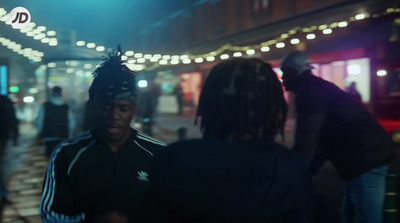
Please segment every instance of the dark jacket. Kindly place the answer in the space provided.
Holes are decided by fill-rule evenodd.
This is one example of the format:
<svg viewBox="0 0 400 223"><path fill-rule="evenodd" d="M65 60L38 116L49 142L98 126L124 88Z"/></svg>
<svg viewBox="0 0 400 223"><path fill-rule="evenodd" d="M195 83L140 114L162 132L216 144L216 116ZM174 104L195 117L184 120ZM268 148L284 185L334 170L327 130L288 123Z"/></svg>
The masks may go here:
<svg viewBox="0 0 400 223"><path fill-rule="evenodd" d="M169 217L170 222L271 222L287 223L300 222L309 223L318 221L318 201L308 172L306 160L304 156L288 150L274 142L231 142L216 140L190 140L176 143L169 146L155 157L155 161L150 174L154 192L159 199L158 202Z"/></svg>
<svg viewBox="0 0 400 223"><path fill-rule="evenodd" d="M132 129L131 139L116 152L112 152L110 148L97 136L88 131L65 141L55 148L50 160L43 188L40 212L43 222L82 222L94 222L96 218L111 211L116 211L134 220L141 212L142 205L146 200L146 196L149 186L148 176L150 164L153 160L153 155L163 148L165 144L140 132Z"/></svg>
<svg viewBox="0 0 400 223"><path fill-rule="evenodd" d="M69 108L68 104L56 105L50 102L45 102L44 105L44 115L43 122L42 137L52 137L67 138L69 133L68 126L68 112Z"/></svg>
<svg viewBox="0 0 400 223"><path fill-rule="evenodd" d="M295 92L297 96L296 102L297 116L296 145L295 149L302 151L308 149L309 143L305 142L307 139L307 134L315 134L318 147L315 153L326 158L332 162L344 180L349 180L366 172L372 169L388 164L395 156L394 148L389 137L371 114L362 107L362 105L354 100L346 93L333 84L315 76L310 75L304 79L300 89ZM324 117L317 120L312 118L315 114Z"/></svg>
<svg viewBox="0 0 400 223"><path fill-rule="evenodd" d="M16 117L15 110L12 101L8 98L9 97L4 95L0 95L0 139L7 139L10 137L10 133L12 133L14 137L18 137L18 121Z"/></svg>

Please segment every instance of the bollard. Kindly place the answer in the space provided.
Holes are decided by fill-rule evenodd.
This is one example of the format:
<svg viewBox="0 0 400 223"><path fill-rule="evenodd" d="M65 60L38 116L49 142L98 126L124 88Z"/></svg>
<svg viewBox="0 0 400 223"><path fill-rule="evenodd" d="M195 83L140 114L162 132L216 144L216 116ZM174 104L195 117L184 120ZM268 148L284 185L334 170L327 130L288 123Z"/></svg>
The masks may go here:
<svg viewBox="0 0 400 223"><path fill-rule="evenodd" d="M398 192L399 180L400 174L397 172L392 170L388 170L388 172L386 180L386 190L384 208L384 223L396 223L400 222L399 213L399 196Z"/></svg>

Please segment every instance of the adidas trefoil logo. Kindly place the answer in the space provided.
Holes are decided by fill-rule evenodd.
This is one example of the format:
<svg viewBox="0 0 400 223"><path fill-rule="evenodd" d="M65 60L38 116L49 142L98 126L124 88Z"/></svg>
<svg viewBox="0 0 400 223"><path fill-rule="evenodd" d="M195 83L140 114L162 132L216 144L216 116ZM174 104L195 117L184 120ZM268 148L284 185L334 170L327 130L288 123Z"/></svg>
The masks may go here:
<svg viewBox="0 0 400 223"><path fill-rule="evenodd" d="M138 173L138 179L141 181L149 181L148 176L149 176L148 173L145 172L141 170L141 171L136 172Z"/></svg>

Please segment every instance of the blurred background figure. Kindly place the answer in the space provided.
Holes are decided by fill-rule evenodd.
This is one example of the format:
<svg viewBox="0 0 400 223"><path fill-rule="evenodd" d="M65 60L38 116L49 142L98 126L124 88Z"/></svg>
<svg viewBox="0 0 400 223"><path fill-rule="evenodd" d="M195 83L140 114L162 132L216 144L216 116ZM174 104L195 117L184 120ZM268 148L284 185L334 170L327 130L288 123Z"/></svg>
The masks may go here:
<svg viewBox="0 0 400 223"><path fill-rule="evenodd" d="M180 82L176 84L174 89L174 93L176 97L177 101L178 109L178 113L176 114L181 115L182 115L183 105L183 93L181 84Z"/></svg>
<svg viewBox="0 0 400 223"><path fill-rule="evenodd" d="M0 192L1 200L0 207L2 210L5 199L9 192L6 187L4 180L4 170L3 172L4 164L3 159L7 148L8 140L12 139L14 145L18 145L18 123L12 101L5 95L0 95Z"/></svg>
<svg viewBox="0 0 400 223"><path fill-rule="evenodd" d="M140 122L142 127L142 131L146 134L150 136L153 134L152 130L154 122L154 115L155 115L158 103L159 91L158 87L153 81L149 81L147 87L141 89L140 95L139 96L137 109L136 118Z"/></svg>
<svg viewBox="0 0 400 223"><path fill-rule="evenodd" d="M372 115L368 112L348 94L332 83L314 75L311 70L315 68L311 65L307 54L302 51L294 51L284 56L281 63L282 77L286 90L296 94L296 109L297 117L295 143L293 150L305 153L310 157L310 167L312 174L316 173L326 160L331 161L340 175L347 183L342 206L343 222L348 223L352 222L381 223L383 218L384 208L385 186L388 164L395 159L395 152L390 138ZM352 88L352 94L355 95L355 83Z"/></svg>
<svg viewBox="0 0 400 223"><path fill-rule="evenodd" d="M39 112L36 125L40 136L45 144L46 154L49 158L55 147L62 141L67 138L71 134L75 127L75 122L74 117L68 105L64 101L62 97L62 88L58 86L51 88L51 93L49 101L45 102L40 109Z"/></svg>
<svg viewBox="0 0 400 223"><path fill-rule="evenodd" d="M362 99L361 95L357 89L356 82L352 81L347 89L347 92L351 97L362 105L364 105L362 101Z"/></svg>

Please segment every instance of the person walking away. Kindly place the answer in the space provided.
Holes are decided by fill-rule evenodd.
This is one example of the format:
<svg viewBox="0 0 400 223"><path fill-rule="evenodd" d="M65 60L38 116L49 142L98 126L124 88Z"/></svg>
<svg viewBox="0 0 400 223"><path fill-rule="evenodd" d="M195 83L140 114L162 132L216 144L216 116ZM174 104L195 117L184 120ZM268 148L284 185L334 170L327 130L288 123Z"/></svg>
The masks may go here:
<svg viewBox="0 0 400 223"><path fill-rule="evenodd" d="M339 222L340 218L333 207L329 207L315 192L304 155L289 150L273 141L275 135L283 134L287 111L287 105L283 95L282 86L270 64L254 58L236 58L219 63L213 67L202 89L196 119L201 117L200 128L203 134L203 139L184 140L170 145L156 156L150 176L155 196L169 217L162 222L182 222L253 222L290 223Z"/></svg>
<svg viewBox="0 0 400 223"><path fill-rule="evenodd" d="M68 104L64 103L62 96L62 87L56 86L51 89L51 94L49 100L42 105L39 111L38 116L36 120L36 125L41 138L44 142L46 150L46 155L50 157L55 147L61 142L67 138L72 132L75 126L74 116L70 110Z"/></svg>

